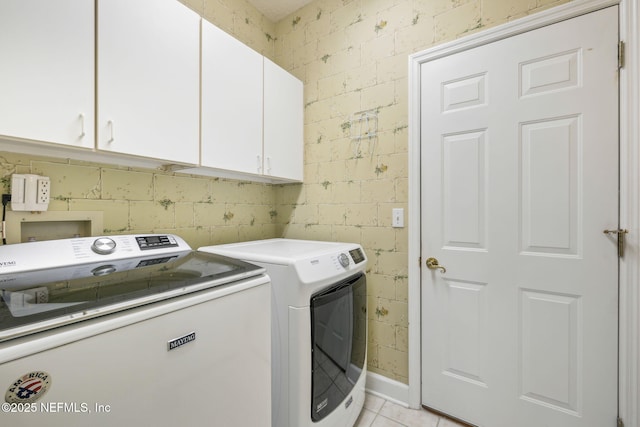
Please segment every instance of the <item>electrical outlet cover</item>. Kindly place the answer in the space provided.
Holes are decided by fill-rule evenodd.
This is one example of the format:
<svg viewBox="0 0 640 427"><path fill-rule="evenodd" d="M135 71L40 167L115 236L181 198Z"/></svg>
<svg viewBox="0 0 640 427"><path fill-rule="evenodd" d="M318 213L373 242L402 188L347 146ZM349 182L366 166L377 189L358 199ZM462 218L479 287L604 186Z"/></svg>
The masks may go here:
<svg viewBox="0 0 640 427"><path fill-rule="evenodd" d="M31 174L14 174L12 177L12 196L11 207L13 211L46 211L48 208L50 192L50 178Z"/></svg>
<svg viewBox="0 0 640 427"><path fill-rule="evenodd" d="M44 205L44 209L41 210L46 210L48 206L49 202L50 192L50 179L47 177L38 177L37 182L37 195L36 204L40 206L40 205Z"/></svg>

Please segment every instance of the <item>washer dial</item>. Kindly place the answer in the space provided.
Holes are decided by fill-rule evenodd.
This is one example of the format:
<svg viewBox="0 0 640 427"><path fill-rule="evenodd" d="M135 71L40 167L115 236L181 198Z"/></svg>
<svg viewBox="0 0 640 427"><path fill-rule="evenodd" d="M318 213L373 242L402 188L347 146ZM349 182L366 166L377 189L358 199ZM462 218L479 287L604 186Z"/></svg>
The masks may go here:
<svg viewBox="0 0 640 427"><path fill-rule="evenodd" d="M116 243L112 238L103 237L95 240L91 248L94 252L101 255L105 255L110 254L114 252L116 248Z"/></svg>

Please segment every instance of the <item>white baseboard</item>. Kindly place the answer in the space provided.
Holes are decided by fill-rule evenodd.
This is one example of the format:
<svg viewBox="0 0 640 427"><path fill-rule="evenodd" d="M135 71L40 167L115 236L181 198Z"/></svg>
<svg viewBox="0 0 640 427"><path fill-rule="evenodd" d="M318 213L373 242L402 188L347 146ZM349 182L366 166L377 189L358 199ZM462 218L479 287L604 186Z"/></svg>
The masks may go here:
<svg viewBox="0 0 640 427"><path fill-rule="evenodd" d="M396 403L405 407L409 407L409 387L408 385L381 375L367 371L367 376L365 388L368 393Z"/></svg>

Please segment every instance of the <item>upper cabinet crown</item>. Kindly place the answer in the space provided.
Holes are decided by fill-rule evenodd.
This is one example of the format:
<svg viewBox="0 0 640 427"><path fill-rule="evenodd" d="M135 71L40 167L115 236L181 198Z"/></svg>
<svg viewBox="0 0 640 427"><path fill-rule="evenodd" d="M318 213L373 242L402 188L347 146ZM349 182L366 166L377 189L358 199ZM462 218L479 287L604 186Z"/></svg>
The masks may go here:
<svg viewBox="0 0 640 427"><path fill-rule="evenodd" d="M200 16L175 0L98 0L97 82L98 114L97 124L98 148L102 150L168 160L178 163L197 164L199 155L199 28Z"/></svg>
<svg viewBox="0 0 640 427"><path fill-rule="evenodd" d="M77 147L94 148L94 2L83 0L60 0L52 1L30 0L1 0L0 5L0 93L0 136L40 141Z"/></svg>

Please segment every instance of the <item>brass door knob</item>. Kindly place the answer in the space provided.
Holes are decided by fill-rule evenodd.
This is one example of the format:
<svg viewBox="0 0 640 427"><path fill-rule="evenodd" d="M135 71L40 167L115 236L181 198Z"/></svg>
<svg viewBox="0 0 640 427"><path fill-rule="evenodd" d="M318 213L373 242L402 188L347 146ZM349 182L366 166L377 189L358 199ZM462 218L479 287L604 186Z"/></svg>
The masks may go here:
<svg viewBox="0 0 640 427"><path fill-rule="evenodd" d="M439 263L437 259L432 257L429 257L426 261L426 265L429 269L434 270L440 269L442 273L446 273L446 268L443 266L439 265Z"/></svg>

